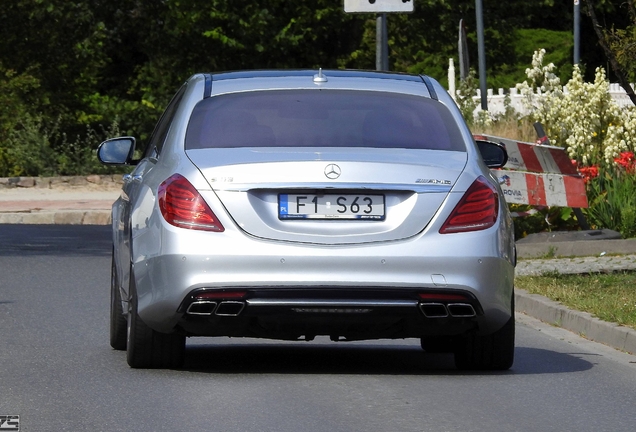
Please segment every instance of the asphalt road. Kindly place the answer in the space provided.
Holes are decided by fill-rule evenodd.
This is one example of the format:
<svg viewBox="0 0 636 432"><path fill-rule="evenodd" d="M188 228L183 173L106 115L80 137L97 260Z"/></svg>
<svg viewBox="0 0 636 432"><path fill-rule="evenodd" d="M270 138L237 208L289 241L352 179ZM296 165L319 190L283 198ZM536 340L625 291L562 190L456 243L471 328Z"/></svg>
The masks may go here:
<svg viewBox="0 0 636 432"><path fill-rule="evenodd" d="M492 431L635 431L636 358L524 316L518 318L516 361L512 369L504 373L464 373L454 370L451 356L422 353L416 340L338 343L318 338L311 343L209 338L188 340L186 367L179 370L134 370L127 367L125 353L112 350L108 344L108 310L110 250L109 227L0 225L0 416L20 415L20 431Z"/></svg>

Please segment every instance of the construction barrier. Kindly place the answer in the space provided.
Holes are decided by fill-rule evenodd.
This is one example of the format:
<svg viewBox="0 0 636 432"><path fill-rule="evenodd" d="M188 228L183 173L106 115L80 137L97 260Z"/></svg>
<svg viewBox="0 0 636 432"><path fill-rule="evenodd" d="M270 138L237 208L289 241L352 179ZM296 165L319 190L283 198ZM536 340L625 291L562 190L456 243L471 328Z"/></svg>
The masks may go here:
<svg viewBox="0 0 636 432"><path fill-rule="evenodd" d="M520 142L500 137L475 134L475 139L499 143L505 146L509 157L507 164L501 169L493 170L494 174L502 180L501 186L506 202L516 204L527 204L535 206L552 206L578 208L587 208L588 204L584 179L571 162L563 148L539 144Z"/></svg>

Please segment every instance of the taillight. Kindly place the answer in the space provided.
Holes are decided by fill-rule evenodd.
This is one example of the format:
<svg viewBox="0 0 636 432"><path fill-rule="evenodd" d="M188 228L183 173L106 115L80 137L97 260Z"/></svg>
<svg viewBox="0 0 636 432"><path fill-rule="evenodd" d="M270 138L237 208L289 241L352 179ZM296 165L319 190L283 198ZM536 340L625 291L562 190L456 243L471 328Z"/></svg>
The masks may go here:
<svg viewBox="0 0 636 432"><path fill-rule="evenodd" d="M440 230L441 234L482 230L493 226L497 220L499 204L497 191L483 176L479 176L473 183L456 206Z"/></svg>
<svg viewBox="0 0 636 432"><path fill-rule="evenodd" d="M224 232L224 228L197 190L194 187L186 178L179 174L175 174L163 182L158 189L158 197L160 210L165 220L172 225L182 228L220 232Z"/></svg>

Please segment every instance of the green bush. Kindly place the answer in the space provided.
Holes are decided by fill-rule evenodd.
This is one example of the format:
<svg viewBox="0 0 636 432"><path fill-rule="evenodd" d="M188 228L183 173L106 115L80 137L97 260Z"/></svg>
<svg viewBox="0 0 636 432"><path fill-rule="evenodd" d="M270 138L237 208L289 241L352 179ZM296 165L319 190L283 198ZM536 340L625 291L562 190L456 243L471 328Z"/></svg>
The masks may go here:
<svg viewBox="0 0 636 432"><path fill-rule="evenodd" d="M636 237L636 175L620 172L616 169L606 169L604 174L589 180L587 186L589 206L586 212L589 223L596 228L606 228L620 232L624 238Z"/></svg>
<svg viewBox="0 0 636 432"><path fill-rule="evenodd" d="M8 138L0 146L2 157L0 168L0 176L4 177L25 176L48 176L56 174L56 165L55 161L56 155L50 144L52 139L60 133L56 124L49 126L45 125L41 116L24 115L13 130L9 131Z"/></svg>
<svg viewBox="0 0 636 432"><path fill-rule="evenodd" d="M84 135L77 135L71 140L65 133L61 132L59 119L49 124L40 116L25 115L9 133L8 138L0 143L0 177L33 176L107 174L121 171L121 169L105 166L100 163L96 156L96 149L100 142L106 139L120 134L118 123L114 122L107 128L101 128L99 132L87 125Z"/></svg>

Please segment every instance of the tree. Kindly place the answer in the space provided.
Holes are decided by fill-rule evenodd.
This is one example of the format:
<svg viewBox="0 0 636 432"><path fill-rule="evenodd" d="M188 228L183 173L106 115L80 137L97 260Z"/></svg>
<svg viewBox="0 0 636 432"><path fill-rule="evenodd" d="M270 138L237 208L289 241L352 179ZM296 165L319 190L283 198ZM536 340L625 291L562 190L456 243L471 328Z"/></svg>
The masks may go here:
<svg viewBox="0 0 636 432"><path fill-rule="evenodd" d="M311 2L222 0L4 0L0 13L0 95L0 121L6 133L17 126L15 120L27 114L41 118L44 126L54 124L60 129L59 137L85 134L87 126L98 130L117 122L121 133L137 136L142 141L149 135L159 115L179 85L194 72L266 68L344 68L375 69L375 14L344 14L341 0L315 0ZM558 60L550 58L564 70L570 68L565 59L570 48L566 41L571 25L571 0L509 0L505 2L485 2L485 20L489 87L510 87L518 81L534 49L545 48L551 53L557 50L543 44L560 46ZM448 58L457 56L457 25L463 18L469 30L469 49L472 59L477 59L474 2L462 0L418 0L413 14L389 15L390 68L395 71L428 74L446 83ZM601 11L617 23L620 15L607 0L599 0ZM526 36L539 25L555 32L536 32L533 38ZM594 46L581 57L590 56Z"/></svg>
<svg viewBox="0 0 636 432"><path fill-rule="evenodd" d="M584 0L587 8L587 12L592 22L593 27L598 39L599 44L603 50L621 86L626 92L633 104L636 105L636 95L629 82L627 75L631 70L632 74L636 69L632 63L636 58L636 49L634 46L636 43L636 8L634 7L633 0L627 2L631 25L625 30L617 30L613 28L609 30L605 29L600 25L595 13L593 0Z"/></svg>

